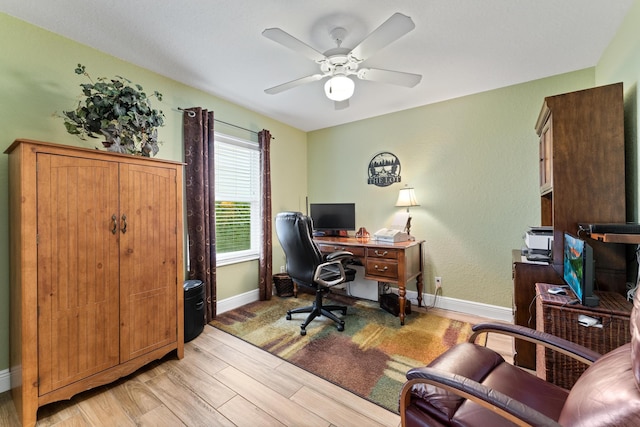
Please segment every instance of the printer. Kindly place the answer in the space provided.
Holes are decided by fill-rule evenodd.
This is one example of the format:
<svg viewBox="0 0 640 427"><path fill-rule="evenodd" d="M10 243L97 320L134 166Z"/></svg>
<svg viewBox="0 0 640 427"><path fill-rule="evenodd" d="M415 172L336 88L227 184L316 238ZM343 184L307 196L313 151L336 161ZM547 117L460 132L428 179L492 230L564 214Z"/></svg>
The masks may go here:
<svg viewBox="0 0 640 427"><path fill-rule="evenodd" d="M552 258L553 236L553 228L550 226L540 226L538 227L530 227L524 236L525 245L522 249L522 256L528 261L550 262Z"/></svg>

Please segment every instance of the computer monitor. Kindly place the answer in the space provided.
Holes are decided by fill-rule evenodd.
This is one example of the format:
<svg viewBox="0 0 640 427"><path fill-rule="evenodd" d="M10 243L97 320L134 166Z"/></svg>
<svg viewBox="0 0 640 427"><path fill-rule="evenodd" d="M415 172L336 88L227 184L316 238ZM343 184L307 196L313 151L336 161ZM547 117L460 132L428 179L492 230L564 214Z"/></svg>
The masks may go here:
<svg viewBox="0 0 640 427"><path fill-rule="evenodd" d="M309 215L313 222L313 228L316 235L339 236L347 235L349 231L355 231L355 203L311 203L309 206Z"/></svg>
<svg viewBox="0 0 640 427"><path fill-rule="evenodd" d="M564 234L563 269L563 277L565 281L573 291L582 305L592 307L599 305L599 299L594 293L594 267L593 250L585 241L565 232Z"/></svg>

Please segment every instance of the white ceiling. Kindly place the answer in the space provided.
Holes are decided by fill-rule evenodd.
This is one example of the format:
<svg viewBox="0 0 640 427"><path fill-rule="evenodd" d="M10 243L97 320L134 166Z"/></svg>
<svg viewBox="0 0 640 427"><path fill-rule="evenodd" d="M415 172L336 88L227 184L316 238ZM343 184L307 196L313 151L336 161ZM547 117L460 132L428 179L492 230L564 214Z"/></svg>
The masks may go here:
<svg viewBox="0 0 640 427"><path fill-rule="evenodd" d="M342 0L19 0L0 0L0 11L268 116L305 131L318 129L589 67L594 66L613 37L634 0ZM320 52L335 47L328 32L338 25L349 30L342 47L352 48L396 11L410 16L416 24L415 29L364 62L362 66L423 74L422 82L413 88L358 80L348 109L338 110L323 94L324 79L274 95L265 94L264 89L318 72L318 67L309 59L261 36L265 28L279 27ZM170 108L187 107L191 105L177 105Z"/></svg>

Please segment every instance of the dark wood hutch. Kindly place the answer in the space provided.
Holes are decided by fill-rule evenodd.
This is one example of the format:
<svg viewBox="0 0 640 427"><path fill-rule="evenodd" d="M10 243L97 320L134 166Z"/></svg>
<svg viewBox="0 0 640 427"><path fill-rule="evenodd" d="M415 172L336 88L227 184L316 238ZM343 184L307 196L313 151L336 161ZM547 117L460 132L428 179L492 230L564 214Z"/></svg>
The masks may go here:
<svg viewBox="0 0 640 427"><path fill-rule="evenodd" d="M514 311L514 322L520 325L535 326L535 286L536 282L553 283L562 283L564 232L578 235L578 223L626 223L624 120L622 82L545 98L535 126L539 139L541 225L553 227L553 241L552 262L547 265L533 264L522 261L518 254L513 254ZM624 244L588 239L594 251L596 284L597 289L625 294L626 289L626 257ZM535 369L535 345L517 340L515 346L515 362L520 366ZM534 319L532 325L528 319Z"/></svg>

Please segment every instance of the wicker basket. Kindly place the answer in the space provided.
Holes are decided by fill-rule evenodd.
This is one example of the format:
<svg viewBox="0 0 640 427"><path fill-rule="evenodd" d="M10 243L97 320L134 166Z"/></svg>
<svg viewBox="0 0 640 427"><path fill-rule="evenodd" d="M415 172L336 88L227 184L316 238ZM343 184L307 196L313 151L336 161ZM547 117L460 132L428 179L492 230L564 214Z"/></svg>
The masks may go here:
<svg viewBox="0 0 640 427"><path fill-rule="evenodd" d="M280 297L289 297L294 296L295 292L295 287L293 281L289 275L285 273L281 273L273 275L273 280L276 290L276 294Z"/></svg>
<svg viewBox="0 0 640 427"><path fill-rule="evenodd" d="M543 324L541 329L554 335L587 347L599 353L604 354L630 341L629 316L630 304L626 302L622 296L607 292L597 293L600 297L600 306L596 308L588 308L580 305L570 306L561 306L543 303L541 312ZM543 361L546 374L546 380L566 389L571 389L577 380L586 369L586 365L558 352L538 347L538 356ZM578 319L581 314L596 318L602 322L602 328L579 326Z"/></svg>

